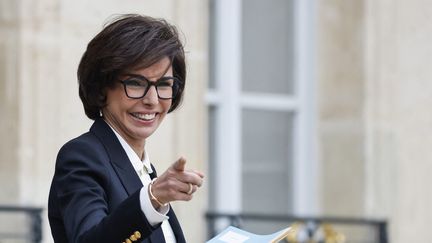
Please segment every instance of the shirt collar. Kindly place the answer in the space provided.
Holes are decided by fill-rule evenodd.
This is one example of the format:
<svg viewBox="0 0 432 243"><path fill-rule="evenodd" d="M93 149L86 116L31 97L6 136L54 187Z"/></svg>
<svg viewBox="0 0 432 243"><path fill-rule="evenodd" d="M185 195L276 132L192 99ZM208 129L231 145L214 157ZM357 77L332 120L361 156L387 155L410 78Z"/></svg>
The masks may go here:
<svg viewBox="0 0 432 243"><path fill-rule="evenodd" d="M144 157L142 161L131 147L119 133L112 127L107 123L114 133L118 139L121 145L125 151L131 163L135 170L140 176L140 173L141 175L143 168L145 172L149 174L153 172L148 154L147 153L144 148Z"/></svg>

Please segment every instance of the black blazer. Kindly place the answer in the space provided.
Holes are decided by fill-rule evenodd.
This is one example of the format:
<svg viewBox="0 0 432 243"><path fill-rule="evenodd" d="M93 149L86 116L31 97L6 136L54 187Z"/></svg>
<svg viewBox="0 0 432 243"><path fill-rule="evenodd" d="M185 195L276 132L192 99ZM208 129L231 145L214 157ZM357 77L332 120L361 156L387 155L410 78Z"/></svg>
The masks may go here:
<svg viewBox="0 0 432 243"><path fill-rule="evenodd" d="M165 242L160 224L155 227L151 226L140 208L139 192L143 185L116 136L103 119L97 119L88 132L66 143L59 151L56 163L56 167L50 190L48 206L48 216L54 241L60 243L74 242L109 243L120 243L139 238L134 242L153 243ZM178 221L172 209L168 213L170 223L178 243L185 243L185 239Z"/></svg>

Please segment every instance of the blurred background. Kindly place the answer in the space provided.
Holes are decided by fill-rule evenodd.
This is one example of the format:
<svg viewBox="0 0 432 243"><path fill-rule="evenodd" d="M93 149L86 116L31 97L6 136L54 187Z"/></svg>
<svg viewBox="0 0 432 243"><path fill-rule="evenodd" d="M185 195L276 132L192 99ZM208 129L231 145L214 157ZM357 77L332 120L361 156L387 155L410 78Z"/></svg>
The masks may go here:
<svg viewBox="0 0 432 243"><path fill-rule="evenodd" d="M158 171L163 171L182 154L188 159L187 167L202 170L207 174L205 186L189 203L179 202L173 204L189 242L205 242L211 235L232 224L260 234L267 234L294 224L299 230L297 237L325 238L333 230L338 232L337 242L429 242L432 235L432 192L427 189L432 180L432 66L432 2L424 0L399 1L381 0L76 0L0 0L0 242L52 242L46 213L48 193L57 151L67 141L87 131L92 122L85 117L78 95L76 72L80 58L90 40L115 13L135 13L165 18L179 28L183 34L188 64L188 75L185 99L182 108L170 115L148 142L148 150Z"/></svg>

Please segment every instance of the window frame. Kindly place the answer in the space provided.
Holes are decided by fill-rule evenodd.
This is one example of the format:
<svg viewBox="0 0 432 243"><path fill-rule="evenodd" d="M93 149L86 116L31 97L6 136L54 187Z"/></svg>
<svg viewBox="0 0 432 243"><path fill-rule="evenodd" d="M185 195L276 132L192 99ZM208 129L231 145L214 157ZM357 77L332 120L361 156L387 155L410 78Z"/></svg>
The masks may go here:
<svg viewBox="0 0 432 243"><path fill-rule="evenodd" d="M211 210L219 212L238 213L242 212L242 171L241 116L243 108L262 109L272 111L285 111L294 112L293 163L292 181L293 195L292 194L293 212L282 212L280 213L310 214L318 213L318 163L316 154L315 109L316 98L314 77L315 67L313 58L314 50L314 27L315 5L314 0L294 0L295 14L294 19L294 88L293 95L287 95L250 92L242 92L241 87L241 24L242 0L216 0L210 1L213 13L212 23L213 31L213 37L211 45L213 57L213 64L210 68L214 88L209 88L206 97L207 107L215 107L215 135L213 147L214 157L210 159L214 171L210 171L212 179L210 189L210 200L214 200ZM229 83L229 85L219 85L223 83Z"/></svg>

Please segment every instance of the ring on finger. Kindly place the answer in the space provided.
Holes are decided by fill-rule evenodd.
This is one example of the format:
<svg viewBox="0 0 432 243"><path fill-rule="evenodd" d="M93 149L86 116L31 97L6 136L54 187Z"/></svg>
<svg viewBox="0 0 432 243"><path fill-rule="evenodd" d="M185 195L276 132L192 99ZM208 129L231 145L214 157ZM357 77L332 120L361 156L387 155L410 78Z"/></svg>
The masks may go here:
<svg viewBox="0 0 432 243"><path fill-rule="evenodd" d="M190 183L188 183L189 187L189 189L187 193L187 194L191 195L189 194L192 194L193 190L193 185Z"/></svg>

